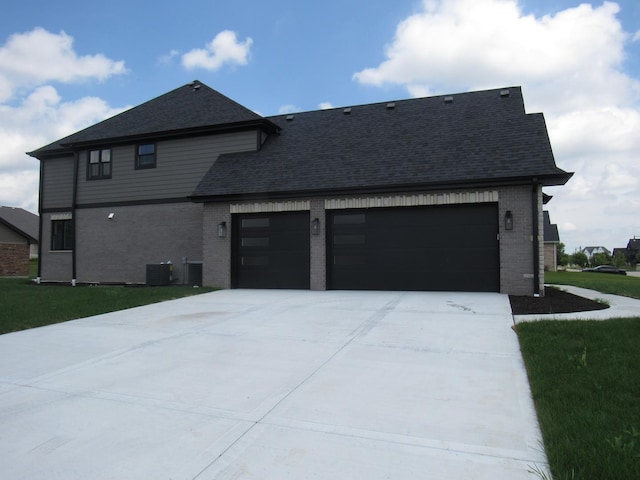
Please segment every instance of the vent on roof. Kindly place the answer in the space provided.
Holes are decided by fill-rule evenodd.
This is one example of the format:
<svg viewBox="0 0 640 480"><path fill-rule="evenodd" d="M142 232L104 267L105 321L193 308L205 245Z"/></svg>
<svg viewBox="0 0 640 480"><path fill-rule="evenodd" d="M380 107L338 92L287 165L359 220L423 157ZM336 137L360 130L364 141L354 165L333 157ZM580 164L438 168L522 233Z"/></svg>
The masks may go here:
<svg viewBox="0 0 640 480"><path fill-rule="evenodd" d="M391 103L387 103L386 108L387 110L391 110L395 108L396 105L395 102L389 102Z"/></svg>
<svg viewBox="0 0 640 480"><path fill-rule="evenodd" d="M450 104L453 103L453 96L448 96L444 97L444 103Z"/></svg>
<svg viewBox="0 0 640 480"><path fill-rule="evenodd" d="M200 84L196 84L194 85L193 86L193 91L198 91L201 87L201 85Z"/></svg>
<svg viewBox="0 0 640 480"><path fill-rule="evenodd" d="M503 97L509 97L510 95L510 91L508 89L504 89L500 91L500 96Z"/></svg>
<svg viewBox="0 0 640 480"><path fill-rule="evenodd" d="M347 107L349 108L344 108L343 113L345 115L349 115L351 112L351 108Z"/></svg>
<svg viewBox="0 0 640 480"><path fill-rule="evenodd" d="M296 117L292 114L286 116L286 121L294 121L292 120Z"/></svg>

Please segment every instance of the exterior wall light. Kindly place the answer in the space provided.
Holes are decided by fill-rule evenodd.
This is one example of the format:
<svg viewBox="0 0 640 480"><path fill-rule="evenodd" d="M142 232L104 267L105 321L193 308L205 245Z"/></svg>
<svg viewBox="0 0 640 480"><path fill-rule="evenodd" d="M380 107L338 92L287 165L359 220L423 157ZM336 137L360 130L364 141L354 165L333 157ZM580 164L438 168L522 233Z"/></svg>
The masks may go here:
<svg viewBox="0 0 640 480"><path fill-rule="evenodd" d="M505 213L504 222L505 230L513 230L514 222L512 211L508 210Z"/></svg>
<svg viewBox="0 0 640 480"><path fill-rule="evenodd" d="M218 237L223 238L225 238L227 235L227 227L226 222L222 222L218 224Z"/></svg>
<svg viewBox="0 0 640 480"><path fill-rule="evenodd" d="M319 235L320 231L320 222L319 218L315 218L311 223L311 234L314 235Z"/></svg>

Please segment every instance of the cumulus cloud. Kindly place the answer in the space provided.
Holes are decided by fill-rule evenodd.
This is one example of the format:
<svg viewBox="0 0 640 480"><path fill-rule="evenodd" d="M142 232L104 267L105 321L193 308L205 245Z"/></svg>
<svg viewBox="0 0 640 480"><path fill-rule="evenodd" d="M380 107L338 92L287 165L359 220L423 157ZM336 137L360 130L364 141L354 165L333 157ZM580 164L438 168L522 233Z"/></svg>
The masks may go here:
<svg viewBox="0 0 640 480"><path fill-rule="evenodd" d="M300 110L300 108L295 105L291 104L287 104L279 107L278 112L280 115L292 113L301 111Z"/></svg>
<svg viewBox="0 0 640 480"><path fill-rule="evenodd" d="M125 62L112 60L101 54L79 56L74 50L72 37L63 32L56 34L37 28L29 32L14 34L0 47L0 156L0 204L23 207L33 212L37 211L37 202L39 175L38 161L25 155L25 151L30 151L122 111L112 108L99 98L90 97L64 102L52 83L73 83L91 80L103 81L111 76L126 73Z"/></svg>
<svg viewBox="0 0 640 480"><path fill-rule="evenodd" d="M158 57L158 64L164 65L168 65L172 63L173 59L179 55L180 53L177 49L172 49L167 53Z"/></svg>
<svg viewBox="0 0 640 480"><path fill-rule="evenodd" d="M616 3L605 3L596 9L586 4L539 18L523 14L515 0L450 0L446 1L425 1L421 12L411 16L398 25L394 39L385 52L386 59L376 67L367 68L354 74L354 79L364 84L379 86L390 83L401 84L415 91L423 88L428 93L518 85L526 78L527 84L547 88L547 94L554 95L554 107L572 108L575 104L574 95L586 89L591 93L597 89L600 102L609 103L614 96L610 91L622 88L627 89L634 84L629 78L619 73L618 69L624 57L623 48L626 35L616 17L620 9ZM572 96L568 99L566 91L555 87L569 82L572 86ZM608 73L605 76L594 74L594 70Z"/></svg>
<svg viewBox="0 0 640 480"><path fill-rule="evenodd" d="M80 56L74 51L73 46L74 39L63 31L57 34L49 32L41 28L36 28L29 32L14 34L0 48L0 101L4 101L10 98L18 86L33 86L52 81L71 83L91 79L105 80L111 76L126 73L125 61L114 61L101 54Z"/></svg>
<svg viewBox="0 0 640 480"><path fill-rule="evenodd" d="M51 86L42 86L34 90L17 106L0 105L0 138L4 147L0 150L0 204L17 206L36 211L39 173L39 165L37 160L25 155L25 152L33 150L118 113L124 110L111 108L104 100L94 97L85 97L75 101L63 102L55 88ZM20 199L17 205L15 198Z"/></svg>
<svg viewBox="0 0 640 480"><path fill-rule="evenodd" d="M182 63L185 68L189 69L202 68L206 70L215 71L220 69L226 64L246 65L248 62L250 51L253 40L249 37L242 42L238 41L236 31L225 30L217 34L213 40L206 45L204 49L197 48L190 51L182 56Z"/></svg>
<svg viewBox="0 0 640 480"><path fill-rule="evenodd" d="M544 111L558 167L577 173L566 186L549 188L555 198L548 206L554 222L569 226L562 240L568 244L601 244L611 248L621 245L640 228L637 217L620 217L626 208L613 215L605 210L631 204L640 184L640 169L636 154L640 149L640 81L623 70L627 46L640 39L640 34L625 32L617 16L622 14L617 3L605 2L597 8L585 3L553 14L538 17L524 12L517 0L423 0L421 9L398 24L394 36L384 50L384 58L378 65L362 69L352 76L355 81L369 86L401 85L412 95L420 96L516 85L522 85L528 112ZM592 228L595 221L607 226L597 231Z"/></svg>
<svg viewBox="0 0 640 480"><path fill-rule="evenodd" d="M331 102L321 102L318 106L318 108L323 110L330 109L334 108L334 107Z"/></svg>

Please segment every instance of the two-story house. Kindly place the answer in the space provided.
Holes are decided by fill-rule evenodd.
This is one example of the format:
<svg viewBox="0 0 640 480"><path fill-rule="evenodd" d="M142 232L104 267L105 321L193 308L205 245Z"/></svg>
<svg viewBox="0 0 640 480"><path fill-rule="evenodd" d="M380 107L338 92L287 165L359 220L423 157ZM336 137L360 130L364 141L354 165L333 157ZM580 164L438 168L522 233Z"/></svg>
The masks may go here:
<svg viewBox="0 0 640 480"><path fill-rule="evenodd" d="M556 167L542 114L526 114L520 87L396 101L266 117L262 117L199 82L195 81L79 132L29 153L41 161L40 209L41 219L40 280L79 283L145 283L148 264L172 262L172 283L192 283L201 272L203 284L223 288L267 288L491 291L525 295L544 293L542 186L565 184L572 175Z"/></svg>

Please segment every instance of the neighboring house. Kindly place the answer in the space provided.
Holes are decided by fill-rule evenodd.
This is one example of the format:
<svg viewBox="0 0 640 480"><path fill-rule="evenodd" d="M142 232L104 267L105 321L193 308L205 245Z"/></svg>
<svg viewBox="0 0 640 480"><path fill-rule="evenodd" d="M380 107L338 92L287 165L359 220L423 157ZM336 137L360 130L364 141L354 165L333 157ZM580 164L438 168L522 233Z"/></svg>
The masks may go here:
<svg viewBox="0 0 640 480"><path fill-rule="evenodd" d="M544 269L550 271L557 271L557 249L560 242L557 224L551 224L548 210L543 212L544 247Z"/></svg>
<svg viewBox="0 0 640 480"><path fill-rule="evenodd" d="M602 246L589 246L581 249L580 251L583 253L591 260L595 254L602 253L609 255L612 253L606 248Z"/></svg>
<svg viewBox="0 0 640 480"><path fill-rule="evenodd" d="M38 243L38 231L39 225L38 216L23 209L5 206L0 206L0 277L7 276L29 276L29 259L37 257Z"/></svg>
<svg viewBox="0 0 640 480"><path fill-rule="evenodd" d="M629 240L626 250L627 252L627 260L630 265L634 265L638 263L639 256L640 252L640 238L636 238L635 236Z"/></svg>
<svg viewBox="0 0 640 480"><path fill-rule="evenodd" d="M556 167L543 115L525 113L521 89L517 87L263 117L196 81L30 153L41 161L40 207L43 237L48 248L42 250L39 275L42 281L143 283L149 278L147 265L172 262L172 283L198 283L221 288L274 288L492 291L524 295L544 293L542 186L565 184L572 175Z"/></svg>
<svg viewBox="0 0 640 480"><path fill-rule="evenodd" d="M625 248L614 248L612 252L612 258L614 259L619 255L623 256L625 259L626 263L630 263L629 260L629 251Z"/></svg>

